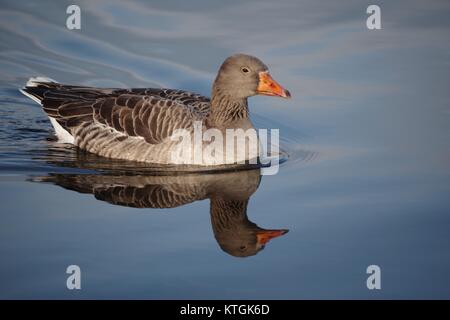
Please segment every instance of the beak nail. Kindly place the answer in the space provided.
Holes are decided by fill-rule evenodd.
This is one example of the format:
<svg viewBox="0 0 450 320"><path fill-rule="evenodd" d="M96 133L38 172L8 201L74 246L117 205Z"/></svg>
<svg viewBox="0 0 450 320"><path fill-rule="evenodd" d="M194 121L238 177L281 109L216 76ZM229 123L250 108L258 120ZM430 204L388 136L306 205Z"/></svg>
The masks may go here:
<svg viewBox="0 0 450 320"><path fill-rule="evenodd" d="M290 92L282 87L282 86L275 81L268 72L260 72L259 75L259 83L257 89L258 94L272 96L277 96L285 98L290 98L291 96Z"/></svg>

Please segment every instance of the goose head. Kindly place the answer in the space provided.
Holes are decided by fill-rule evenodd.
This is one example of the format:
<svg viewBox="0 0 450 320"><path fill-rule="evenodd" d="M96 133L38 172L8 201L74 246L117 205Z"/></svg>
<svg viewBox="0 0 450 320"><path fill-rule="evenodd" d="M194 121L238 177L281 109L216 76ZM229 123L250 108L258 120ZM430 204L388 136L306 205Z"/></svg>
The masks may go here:
<svg viewBox="0 0 450 320"><path fill-rule="evenodd" d="M284 98L290 98L291 96L289 91L285 89L271 77L267 67L262 61L255 57L243 54L236 54L229 57L224 61L219 70L213 86L213 96L218 93L237 99L245 99L251 96L257 95L276 96Z"/></svg>

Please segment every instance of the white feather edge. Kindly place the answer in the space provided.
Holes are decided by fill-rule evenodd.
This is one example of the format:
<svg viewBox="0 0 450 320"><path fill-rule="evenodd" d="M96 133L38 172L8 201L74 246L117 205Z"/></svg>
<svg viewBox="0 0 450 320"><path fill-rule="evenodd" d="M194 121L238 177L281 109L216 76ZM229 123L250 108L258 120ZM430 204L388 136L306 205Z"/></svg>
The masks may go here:
<svg viewBox="0 0 450 320"><path fill-rule="evenodd" d="M74 144L74 137L57 122L55 118L49 117L51 123L53 127L58 138L58 142L63 143L67 143ZM57 82L49 78L43 77L32 77L27 81L26 86L29 87L33 87L37 86L37 82ZM36 97L26 92L22 89L19 89L20 92L32 100L41 105L41 101Z"/></svg>
<svg viewBox="0 0 450 320"><path fill-rule="evenodd" d="M41 84L42 83L48 83L52 82L56 83L58 82L52 79L51 78L38 76L39 77L32 77L27 81L26 86L29 87L36 87L40 81Z"/></svg>
<svg viewBox="0 0 450 320"><path fill-rule="evenodd" d="M49 117L50 121L52 124L54 128L56 135L58 138L58 142L63 143L67 143L74 144L74 137L57 122L55 118Z"/></svg>

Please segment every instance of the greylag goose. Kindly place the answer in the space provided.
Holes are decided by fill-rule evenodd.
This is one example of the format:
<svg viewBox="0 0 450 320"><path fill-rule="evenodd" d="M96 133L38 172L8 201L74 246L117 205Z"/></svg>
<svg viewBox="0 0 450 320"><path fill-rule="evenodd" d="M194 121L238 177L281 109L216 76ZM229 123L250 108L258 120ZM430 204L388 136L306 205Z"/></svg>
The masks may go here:
<svg viewBox="0 0 450 320"><path fill-rule="evenodd" d="M53 174L42 177L32 177L33 181L38 182L52 183L67 189L87 194L93 194L96 199L116 205L138 208L173 208L209 198L211 223L215 238L222 250L233 256L244 257L255 255L272 239L287 234L288 229L263 229L248 219L247 208L251 196L257 189L261 180L260 169L224 173L159 176L137 175L137 176L85 174Z"/></svg>
<svg viewBox="0 0 450 320"><path fill-rule="evenodd" d="M73 144L84 150L105 157L157 164L198 164L203 165L235 163L252 159L260 154L259 142L252 144L240 158L235 148L232 152L237 154L229 158L224 151L212 160L207 158L195 159L195 154L176 150L181 145L180 138L174 140L174 134L182 128L192 137L198 125L202 133L209 129L213 129L226 136L225 131L229 129L255 129L249 118L247 98L256 95L278 96L289 99L290 93L278 84L269 74L267 66L257 58L242 54L236 54L226 59L220 68L212 87L212 99L191 92L171 89L116 89L63 85L46 78L31 78L21 92L42 105L43 109L48 115L60 142ZM195 144L192 138L188 145ZM201 148L206 148L209 143L205 143ZM174 158L175 152L179 157ZM227 143L224 138L223 145Z"/></svg>

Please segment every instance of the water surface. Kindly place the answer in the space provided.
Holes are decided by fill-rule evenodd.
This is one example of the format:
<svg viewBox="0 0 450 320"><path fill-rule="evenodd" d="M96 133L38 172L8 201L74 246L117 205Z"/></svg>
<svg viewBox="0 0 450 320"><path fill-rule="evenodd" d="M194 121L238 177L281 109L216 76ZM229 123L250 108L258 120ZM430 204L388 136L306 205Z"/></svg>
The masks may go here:
<svg viewBox="0 0 450 320"><path fill-rule="evenodd" d="M78 1L82 11L82 29L71 31L65 28L67 1L2 1L0 7L0 263L0 298L213 298L293 299L304 298L450 298L450 84L449 3L445 1L378 1L382 9L382 30L369 31L365 26L366 4L356 1L230 1L219 3L207 1ZM105 160L55 142L51 125L38 105L17 92L30 76L46 76L64 83L111 87L159 87L180 88L208 95L217 69L227 56L238 51L256 55L268 65L273 76L294 95L290 101L265 97L252 98L249 105L257 127L280 129L281 145L290 154L277 175L260 177L256 170L221 174L155 175L129 164ZM69 291L66 287L66 266L78 264L82 271L82 291ZM368 290L366 286L366 266L378 264L382 271L382 290ZM290 230L262 246L255 245L255 234L260 230Z"/></svg>

